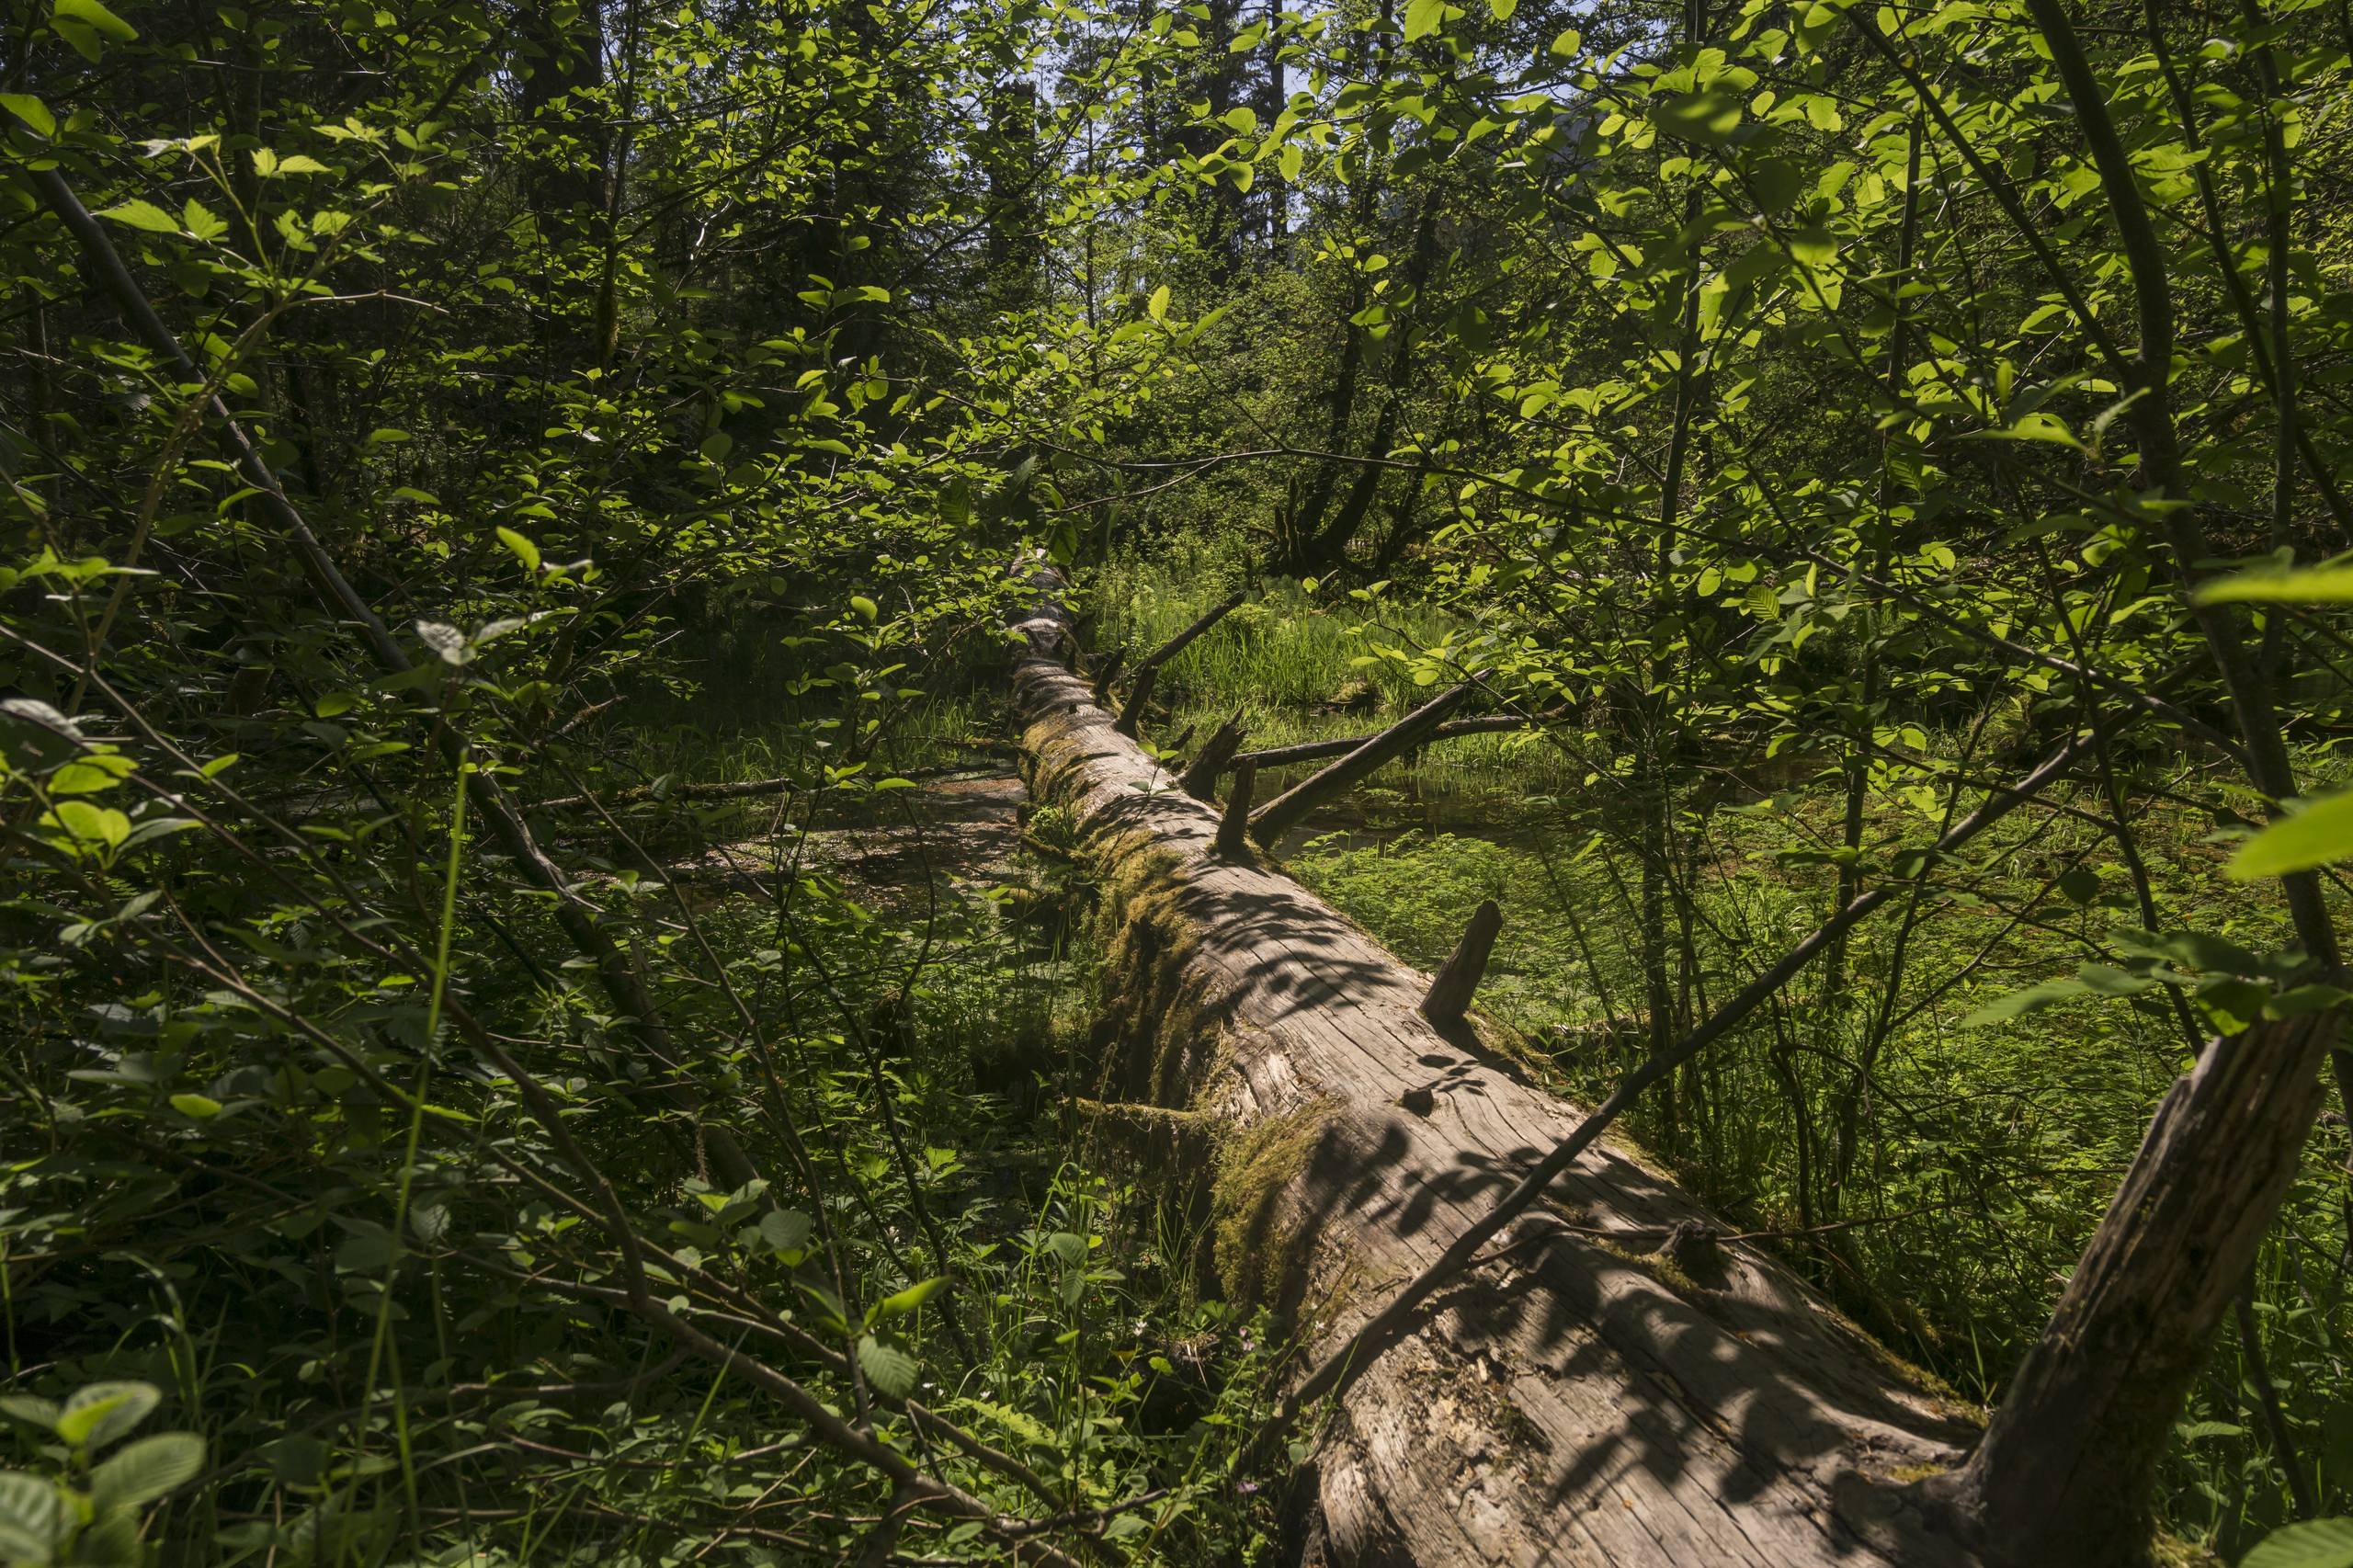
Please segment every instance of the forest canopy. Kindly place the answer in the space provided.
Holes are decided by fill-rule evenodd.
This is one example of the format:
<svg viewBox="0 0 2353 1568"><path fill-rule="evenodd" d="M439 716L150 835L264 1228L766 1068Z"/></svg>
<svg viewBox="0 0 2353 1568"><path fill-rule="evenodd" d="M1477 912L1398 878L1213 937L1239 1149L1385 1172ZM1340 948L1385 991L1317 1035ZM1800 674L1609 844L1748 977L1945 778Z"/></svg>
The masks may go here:
<svg viewBox="0 0 2353 1568"><path fill-rule="evenodd" d="M103 1564L1799 1562L2353 1568L2353 1058L2341 1042L2353 801L2353 10L2342 0L1207 0L144 4L7 0L0 75L0 1562ZM1625 1392L1571 1420L1545 1403L1577 1377Z"/></svg>

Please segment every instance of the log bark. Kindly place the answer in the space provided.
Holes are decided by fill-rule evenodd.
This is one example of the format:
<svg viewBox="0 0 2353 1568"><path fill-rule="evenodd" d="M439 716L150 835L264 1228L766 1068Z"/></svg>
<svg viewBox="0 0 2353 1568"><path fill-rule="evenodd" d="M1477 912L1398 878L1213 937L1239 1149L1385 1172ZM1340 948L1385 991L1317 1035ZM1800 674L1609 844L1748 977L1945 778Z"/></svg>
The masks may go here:
<svg viewBox="0 0 2353 1568"><path fill-rule="evenodd" d="M1386 763L1424 742L1453 709L1460 706L1475 688L1470 681L1450 687L1252 813L1251 833L1262 843L1269 845L1321 804L1342 794Z"/></svg>
<svg viewBox="0 0 2353 1568"><path fill-rule="evenodd" d="M2325 1090L2321 1069L2339 1028L2332 1012L2266 1022L2210 1044L2193 1071L2175 1084L2153 1121L2141 1150L2036 1347L2028 1355L1967 1468L1930 1486L1983 1538L1990 1559L2033 1568L2091 1568L2146 1562L2154 1477L2186 1392L2297 1171L2304 1141Z"/></svg>
<svg viewBox="0 0 2353 1568"><path fill-rule="evenodd" d="M1609 1240L1608 1233L1675 1233L1686 1224L1732 1233L1620 1140L1596 1148L1339 1396L1300 1485L1306 1555L1329 1568L1462 1564L1938 1568L1976 1563L1912 1504L1904 1483L1958 1463L1974 1430L1966 1410L1867 1340L1759 1252L1729 1241L1711 1250L1706 1279ZM1217 1127L1212 1199L1216 1270L1229 1292L1276 1309L1312 1366L1374 1315L1397 1280L1419 1275L1581 1117L1486 1051L1468 1049L1419 1012L1430 979L1404 966L1299 885L1253 861L1217 855L1218 812L1177 790L1051 655L1060 631L1041 614L1014 680L1034 800L1068 810L1100 881L1113 1015L1093 1097L1198 1112Z"/></svg>

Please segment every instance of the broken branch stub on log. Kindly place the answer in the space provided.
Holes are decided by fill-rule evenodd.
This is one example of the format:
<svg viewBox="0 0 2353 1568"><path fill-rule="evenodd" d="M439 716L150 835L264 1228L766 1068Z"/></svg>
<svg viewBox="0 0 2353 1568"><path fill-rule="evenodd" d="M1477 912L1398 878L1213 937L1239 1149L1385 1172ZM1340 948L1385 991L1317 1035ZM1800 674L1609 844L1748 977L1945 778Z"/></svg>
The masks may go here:
<svg viewBox="0 0 2353 1568"><path fill-rule="evenodd" d="M1336 1397L1300 1481L1308 1560L1328 1568L1572 1564L1632 1568L1943 1568L1976 1562L1912 1507L1903 1479L1957 1463L1974 1429L1956 1403L1862 1336L1750 1244L1722 1241L1706 1283L1582 1231L1670 1235L1685 1221L1732 1233L1629 1144L1612 1138L1594 1145L1452 1285L1438 1291ZM1309 1367L1348 1342L1395 1290L1435 1262L1584 1117L1488 1053L1469 1052L1420 1013L1429 985L1321 901L1256 859L1219 855L1220 812L1176 790L1057 664L1031 657L1014 673L1034 801L1068 811L1101 888L1107 994L1115 999L1092 1098L1198 1112L1216 1123L1211 1205L1215 1265L1229 1295L1275 1310Z"/></svg>
<svg viewBox="0 0 2353 1568"><path fill-rule="evenodd" d="M1114 733L1132 740L1137 736L1142 717L1150 699L1156 678L1157 667L1148 663L1137 666L1128 699L1113 725Z"/></svg>
<svg viewBox="0 0 2353 1568"><path fill-rule="evenodd" d="M1990 1555L2033 1568L2100 1568L2138 1560L2148 1531L2152 1482L2188 1389L2205 1362L2208 1342L2253 1265L2273 1216L2293 1180L2325 1087L2322 1066L2340 1030L2340 1015L2335 1010L2257 1022L2238 1035L2216 1038L2169 1092L2038 1344L2029 1352L1968 1465L1927 1484L1983 1535Z"/></svg>
<svg viewBox="0 0 2353 1568"><path fill-rule="evenodd" d="M1250 809L1256 778L1256 767L1245 764L1235 771L1215 836L1215 850L1221 858L1231 859L1245 856L1248 850Z"/></svg>
<svg viewBox="0 0 2353 1568"><path fill-rule="evenodd" d="M1270 845L1318 806L1338 797L1389 761L1426 740L1446 717L1476 689L1474 682L1464 682L1448 688L1385 730L1262 807L1252 816L1252 833L1261 843Z"/></svg>
<svg viewBox="0 0 2353 1568"><path fill-rule="evenodd" d="M1445 1026L1461 1023L1484 971L1502 925L1500 907L1492 900L1483 901L1474 912L1461 940L1434 978L1419 1010L1435 1024Z"/></svg>
<svg viewBox="0 0 2353 1568"><path fill-rule="evenodd" d="M1107 702L1113 684L1124 660L1124 649L1115 648L1103 657L1096 674L1091 690L1094 701L1100 705Z"/></svg>
<svg viewBox="0 0 2353 1568"><path fill-rule="evenodd" d="M1147 668L1156 668L1174 657L1246 600L1248 591L1245 589L1234 591L1147 655L1138 666L1139 672Z"/></svg>
<svg viewBox="0 0 2353 1568"><path fill-rule="evenodd" d="M1240 709L1216 729L1204 744L1200 751L1177 778L1177 787L1192 798L1206 801L1213 797L1217 780L1228 768L1247 733L1242 725Z"/></svg>

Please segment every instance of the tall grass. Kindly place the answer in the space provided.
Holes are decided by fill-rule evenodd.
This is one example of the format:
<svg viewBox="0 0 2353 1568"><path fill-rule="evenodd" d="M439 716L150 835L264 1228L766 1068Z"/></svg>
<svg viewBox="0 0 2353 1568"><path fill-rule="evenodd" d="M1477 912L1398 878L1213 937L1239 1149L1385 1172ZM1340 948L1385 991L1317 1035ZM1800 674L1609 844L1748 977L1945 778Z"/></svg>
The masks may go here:
<svg viewBox="0 0 2353 1568"><path fill-rule="evenodd" d="M1430 699L1447 677L1434 667L1416 669L1417 656L1445 648L1469 630L1462 620L1436 607L1400 602L1377 608L1307 591L1294 579L1270 581L1162 668L1155 682L1155 715L1147 737L1165 744L1190 728L1196 741L1239 711L1252 750L1374 732ZM1096 571L1086 584L1096 613L1097 647L1127 649L1134 658L1164 643L1241 583L1241 573L1210 551L1177 549L1146 560L1120 557ZM1497 733L1444 739L1383 770L1379 784L1400 801L1495 801L1559 785L1581 772L1532 734ZM1261 789L1290 783L1305 768L1262 777Z"/></svg>

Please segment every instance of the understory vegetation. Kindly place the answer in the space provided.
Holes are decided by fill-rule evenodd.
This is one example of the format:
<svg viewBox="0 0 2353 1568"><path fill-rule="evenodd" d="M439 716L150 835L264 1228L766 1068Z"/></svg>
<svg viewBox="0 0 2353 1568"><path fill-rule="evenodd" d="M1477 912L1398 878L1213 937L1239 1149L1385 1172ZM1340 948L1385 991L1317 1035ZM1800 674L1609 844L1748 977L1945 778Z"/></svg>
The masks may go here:
<svg viewBox="0 0 2353 1568"><path fill-rule="evenodd" d="M1647 1084L1618 1130L1764 1253L1988 1424L1947 1501L1972 1551L2025 1568L2169 1561L2353 1568L2353 1058L2340 1049L2353 698L2353 16L2340 0L467 0L427 6L0 0L0 1562L336 1568L404 1564L1284 1563L1304 1550L1317 1415L1292 1411L1301 1324L1217 1270L1199 1181L1104 1136L1097 1055L1119 1019L1087 842L1022 793L1009 629L1065 582L1080 645L1059 647L1174 776L1227 723L1251 751L1375 734L1436 699L1479 729L1420 744L1258 849L1417 968L1437 969L1487 900L1504 925L1477 1002L1511 1068L1582 1108ZM2075 1359L2122 1323L2146 1352L2118 1399ZM1259 801L1321 764L1267 762ZM2257 1062L2225 1108L2200 1087Z"/></svg>

